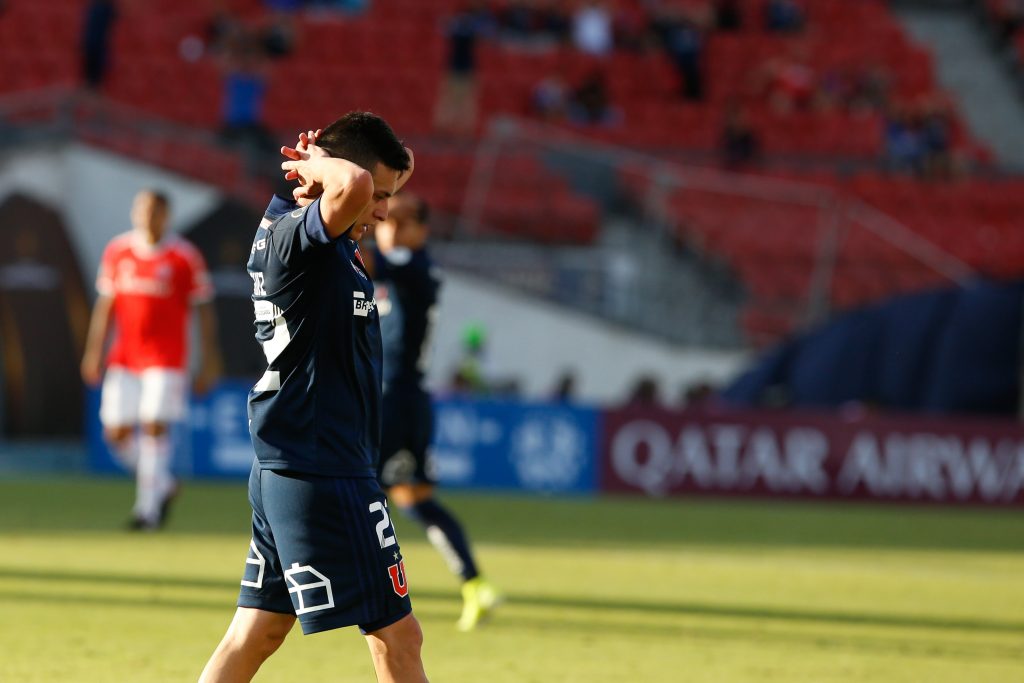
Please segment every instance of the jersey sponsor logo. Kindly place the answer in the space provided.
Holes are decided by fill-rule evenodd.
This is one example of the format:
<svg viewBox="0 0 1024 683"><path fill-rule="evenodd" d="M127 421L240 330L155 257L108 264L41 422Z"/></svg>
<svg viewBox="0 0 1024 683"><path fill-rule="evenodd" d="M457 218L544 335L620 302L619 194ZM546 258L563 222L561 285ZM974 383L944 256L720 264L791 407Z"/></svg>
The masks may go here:
<svg viewBox="0 0 1024 683"><path fill-rule="evenodd" d="M350 261L350 264L356 274L361 278L365 280L369 280L366 274L358 267L354 261ZM361 259L357 251L356 255Z"/></svg>
<svg viewBox="0 0 1024 683"><path fill-rule="evenodd" d="M377 305L375 299L366 299L365 293L361 291L353 291L353 312L355 316L362 317L367 317L376 310Z"/></svg>
<svg viewBox="0 0 1024 683"><path fill-rule="evenodd" d="M388 567L388 571L394 592L400 597L406 597L409 591L403 559L396 564L393 564Z"/></svg>
<svg viewBox="0 0 1024 683"><path fill-rule="evenodd" d="M293 603L296 615L299 615L334 608L334 603L331 580L308 564L301 566L297 563L293 563L289 569L285 571L284 577L288 585L288 592L293 595Z"/></svg>
<svg viewBox="0 0 1024 683"><path fill-rule="evenodd" d="M251 251L251 255L258 251L262 251L266 249L267 243L267 238L260 238L262 239L255 240L252 246Z"/></svg>
<svg viewBox="0 0 1024 683"><path fill-rule="evenodd" d="M148 277L138 274L135 262L125 260L118 264L115 279L115 291L120 294L132 294L157 297L167 297L171 295L172 285L171 281L172 269L168 264L161 264L152 275L156 277Z"/></svg>
<svg viewBox="0 0 1024 683"><path fill-rule="evenodd" d="M282 314L282 310L270 301L266 300L258 300L254 302L255 322L268 322L273 321Z"/></svg>

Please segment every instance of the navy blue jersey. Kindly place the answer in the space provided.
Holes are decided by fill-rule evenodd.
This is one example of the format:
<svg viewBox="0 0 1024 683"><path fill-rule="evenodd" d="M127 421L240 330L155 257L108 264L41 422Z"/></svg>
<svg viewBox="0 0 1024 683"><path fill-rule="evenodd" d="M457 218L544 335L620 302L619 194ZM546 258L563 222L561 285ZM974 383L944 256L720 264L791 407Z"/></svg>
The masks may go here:
<svg viewBox="0 0 1024 683"><path fill-rule="evenodd" d="M387 254L375 250L376 280L387 293L387 304L381 302L381 325L384 338L384 382L388 390L419 387L426 371L430 352L430 340L441 282L438 272L426 250L395 249Z"/></svg>
<svg viewBox="0 0 1024 683"><path fill-rule="evenodd" d="M256 336L268 361L268 368L249 394L248 407L251 437L261 468L340 477L374 477L379 456L381 421L382 348L373 286L364 269L356 244L345 236L333 241L327 237L317 202L305 208L275 196L256 234L247 267L253 281Z"/></svg>

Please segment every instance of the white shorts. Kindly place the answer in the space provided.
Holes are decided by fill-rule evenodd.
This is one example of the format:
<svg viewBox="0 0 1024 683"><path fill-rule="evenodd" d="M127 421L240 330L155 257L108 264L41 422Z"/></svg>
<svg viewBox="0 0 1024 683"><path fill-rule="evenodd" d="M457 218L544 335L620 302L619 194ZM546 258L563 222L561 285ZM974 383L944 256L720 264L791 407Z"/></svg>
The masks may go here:
<svg viewBox="0 0 1024 683"><path fill-rule="evenodd" d="M102 387L100 418L105 427L131 426L142 423L171 423L184 419L186 413L187 379L184 371L166 368L149 368L137 373L120 366L112 366L107 369Z"/></svg>

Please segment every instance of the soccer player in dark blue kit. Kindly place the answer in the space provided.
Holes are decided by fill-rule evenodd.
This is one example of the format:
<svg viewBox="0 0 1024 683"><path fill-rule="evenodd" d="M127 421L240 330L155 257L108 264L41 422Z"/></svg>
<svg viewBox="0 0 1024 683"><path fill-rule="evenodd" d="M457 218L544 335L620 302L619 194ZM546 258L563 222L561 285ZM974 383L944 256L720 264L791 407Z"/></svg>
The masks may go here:
<svg viewBox="0 0 1024 683"><path fill-rule="evenodd" d="M257 339L267 358L268 368L249 394L250 432L257 458L249 480L249 498L253 509L251 541L235 617L200 677L202 682L248 681L281 644L298 617L305 635L357 624L366 637L379 682L420 683L426 680L420 654L423 634L412 612L402 556L377 477L381 427L382 348L373 287L356 244L368 227L387 219L387 201L412 174L413 158L383 119L360 111L346 115L323 130L300 135L296 148L283 148L285 177L299 181L293 201L274 197L256 233L247 267L252 280Z"/></svg>
<svg viewBox="0 0 1024 683"><path fill-rule="evenodd" d="M428 538L462 582L463 610L456 627L463 631L473 630L501 600L498 592L480 573L462 525L434 496L436 481L430 456L433 428L433 411L430 396L423 387L441 280L426 247L428 232L428 208L424 200L403 192L389 200L389 217L374 228L375 244L367 260L377 288L384 348L384 427L381 446L380 479L393 503L425 528Z"/></svg>

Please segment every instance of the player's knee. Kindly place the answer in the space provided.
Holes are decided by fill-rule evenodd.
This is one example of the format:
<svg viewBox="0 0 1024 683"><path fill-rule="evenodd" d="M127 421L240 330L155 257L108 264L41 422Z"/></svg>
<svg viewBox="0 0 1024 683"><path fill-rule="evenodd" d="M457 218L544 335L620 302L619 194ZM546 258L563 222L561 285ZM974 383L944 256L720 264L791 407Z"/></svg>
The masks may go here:
<svg viewBox="0 0 1024 683"><path fill-rule="evenodd" d="M369 640L370 647L374 656L394 662L410 662L419 660L423 642L423 632L417 619L411 614L392 626L372 634Z"/></svg>
<svg viewBox="0 0 1024 683"><path fill-rule="evenodd" d="M234 649L247 652L257 657L262 661L267 659L278 650L283 643L288 633L288 629L278 628L261 628L235 632L231 635L232 645Z"/></svg>
<svg viewBox="0 0 1024 683"><path fill-rule="evenodd" d="M434 487L427 484L402 484L391 487L388 491L389 496L397 506L403 510L413 508L421 503L432 500L434 493Z"/></svg>
<svg viewBox="0 0 1024 683"><path fill-rule="evenodd" d="M262 661L272 655L282 644L290 631L294 620L270 618L266 618L262 615L258 615L254 618L236 618L232 623L227 635L227 640L231 649L246 652L256 656Z"/></svg>
<svg viewBox="0 0 1024 683"><path fill-rule="evenodd" d="M160 437L167 433L168 429L167 425L165 423L157 422L146 422L141 425L141 430L145 435L153 437Z"/></svg>
<svg viewBox="0 0 1024 683"><path fill-rule="evenodd" d="M122 449L126 447L133 430L130 426L119 426L117 427L109 427L104 430L104 436L107 442L113 447L117 449Z"/></svg>
<svg viewBox="0 0 1024 683"><path fill-rule="evenodd" d="M260 657L265 660L278 650L283 643L288 631L282 630L263 632L259 637L254 639L253 646Z"/></svg>

